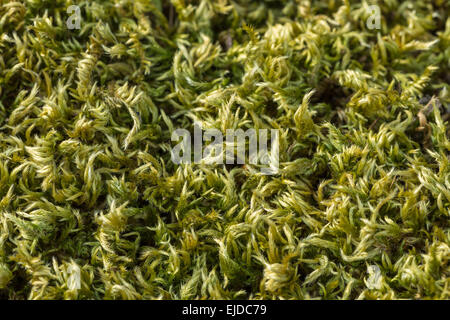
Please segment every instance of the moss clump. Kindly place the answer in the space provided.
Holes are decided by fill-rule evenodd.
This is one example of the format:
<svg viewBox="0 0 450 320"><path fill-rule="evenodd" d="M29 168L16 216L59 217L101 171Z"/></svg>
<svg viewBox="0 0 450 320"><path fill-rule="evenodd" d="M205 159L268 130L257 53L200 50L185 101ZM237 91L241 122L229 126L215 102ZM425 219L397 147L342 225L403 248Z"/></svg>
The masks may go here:
<svg viewBox="0 0 450 320"><path fill-rule="evenodd" d="M450 215L449 115L450 101L450 9L448 1L362 1L130 0L78 1L0 0L0 297L12 299L316 299L395 299L402 298L449 299ZM171 134L176 127L191 130L195 120L206 129L280 129L280 172L273 176L261 175L256 165L218 165L190 164L176 165L170 160ZM79 29L67 29L68 6L78 4L82 18ZM367 28L371 3L380 6L380 29Z"/></svg>

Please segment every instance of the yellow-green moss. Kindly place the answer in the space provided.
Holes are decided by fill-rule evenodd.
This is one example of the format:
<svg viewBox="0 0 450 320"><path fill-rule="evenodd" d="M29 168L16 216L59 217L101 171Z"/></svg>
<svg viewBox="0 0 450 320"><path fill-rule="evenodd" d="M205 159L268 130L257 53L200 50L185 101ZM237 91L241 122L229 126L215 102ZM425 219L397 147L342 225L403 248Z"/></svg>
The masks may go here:
<svg viewBox="0 0 450 320"><path fill-rule="evenodd" d="M0 297L7 299L355 299L449 299L450 215L449 119L450 41L449 1L232 0L105 0L101 1L25 0L0 0ZM191 130L196 120L206 129L280 129L280 174L263 176L255 165L175 165L170 161L171 133L176 127ZM79 29L67 29L68 6L79 5L82 18ZM372 3L380 7L380 29L367 28Z"/></svg>

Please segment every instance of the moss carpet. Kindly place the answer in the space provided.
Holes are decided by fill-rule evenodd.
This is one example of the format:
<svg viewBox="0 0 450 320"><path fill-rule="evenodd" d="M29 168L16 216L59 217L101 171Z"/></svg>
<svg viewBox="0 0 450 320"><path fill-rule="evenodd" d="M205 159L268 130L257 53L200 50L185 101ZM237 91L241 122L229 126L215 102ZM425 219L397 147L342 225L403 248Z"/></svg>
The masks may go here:
<svg viewBox="0 0 450 320"><path fill-rule="evenodd" d="M450 2L443 0L402 1L298 0L108 0L100 1L26 0L0 0L0 299L450 299L450 160L449 156L450 72ZM171 133L178 128L192 129L195 121L205 129L278 129L280 166L277 175L262 175L257 165L174 164L171 160ZM78 11L81 15L80 28L69 28L68 20ZM374 17L370 5L379 9L379 26ZM80 9L68 13L71 4Z"/></svg>

